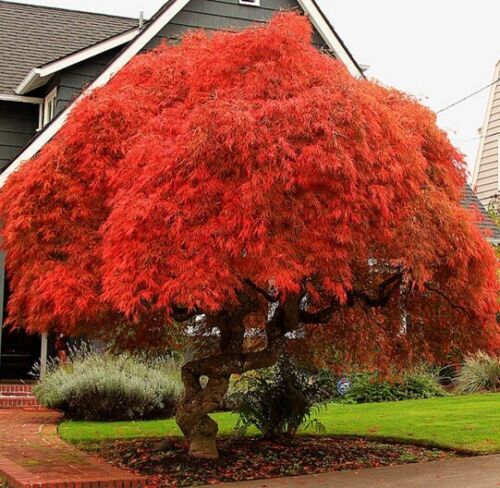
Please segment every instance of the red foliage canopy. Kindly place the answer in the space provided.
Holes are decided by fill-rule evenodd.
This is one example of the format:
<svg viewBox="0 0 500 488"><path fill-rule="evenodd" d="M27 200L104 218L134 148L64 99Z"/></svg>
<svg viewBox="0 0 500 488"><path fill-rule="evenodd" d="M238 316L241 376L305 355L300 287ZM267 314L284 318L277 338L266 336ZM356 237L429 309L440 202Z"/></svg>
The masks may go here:
<svg viewBox="0 0 500 488"><path fill-rule="evenodd" d="M394 272L401 273L398 291L387 298L382 309L367 310L367 300L341 308L314 335L352 359L387 358L409 355L437 358L455 349L465 350L498 348L496 259L469 212L460 206L465 171L462 158L435 123L435 115L408 96L370 81L353 79L341 64L311 45L311 28L306 18L293 14L279 14L267 27L252 28L239 33L190 34L178 45L161 47L135 58L107 85L81 100L56 138L9 179L0 196L3 247L7 250L12 293L8 309L11 323L41 332L56 327L70 334L127 323L131 326L168 319L178 307L210 313L236 304L246 282L279 291L281 298L307 290L308 309L315 310L333 301L347 305L357 293L372 296Z"/></svg>

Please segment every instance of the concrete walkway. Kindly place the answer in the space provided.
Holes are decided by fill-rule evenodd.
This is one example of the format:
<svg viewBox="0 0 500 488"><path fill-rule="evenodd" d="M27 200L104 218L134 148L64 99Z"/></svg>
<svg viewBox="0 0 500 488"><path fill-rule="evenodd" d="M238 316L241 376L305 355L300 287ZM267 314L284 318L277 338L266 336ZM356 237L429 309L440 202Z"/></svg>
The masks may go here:
<svg viewBox="0 0 500 488"><path fill-rule="evenodd" d="M7 480L9 488L141 488L144 480L128 472L109 465L99 458L90 456L63 442L57 435L57 425L61 418L61 414L46 410L0 409L0 478Z"/></svg>
<svg viewBox="0 0 500 488"><path fill-rule="evenodd" d="M309 476L252 482L245 482L210 486L229 488L326 488L500 488L500 455L454 459L434 462L356 471L350 472L332 473L314 476Z"/></svg>

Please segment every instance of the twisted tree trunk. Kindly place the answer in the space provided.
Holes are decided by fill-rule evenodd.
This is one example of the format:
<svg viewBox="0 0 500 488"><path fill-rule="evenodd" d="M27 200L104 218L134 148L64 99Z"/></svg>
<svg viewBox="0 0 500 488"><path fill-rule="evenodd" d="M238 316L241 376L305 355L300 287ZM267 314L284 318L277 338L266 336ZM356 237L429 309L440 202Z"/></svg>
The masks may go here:
<svg viewBox="0 0 500 488"><path fill-rule="evenodd" d="M195 457L205 459L218 459L218 452L216 442L218 430L217 423L207 415L219 407L228 389L231 374L242 374L248 371L269 367L275 364L285 344L286 322L283 309L280 305L266 326L267 345L263 350L255 352L244 352L244 339L245 331L243 320L247 315L255 310L255 302L243 304L237 312L230 314L226 312L209 318L210 324L216 323L220 333L220 353L205 358L192 360L185 364L182 369L182 377L185 389L185 394L176 414L176 421L189 443L189 454ZM200 380L203 377L209 377L206 386L202 387Z"/></svg>
<svg viewBox="0 0 500 488"><path fill-rule="evenodd" d="M177 411L176 420L183 433L189 442L189 454L194 457L206 459L218 459L218 452L216 444L218 429L217 423L207 415L219 407L228 389L230 376L225 375L219 378L210 378L206 386L201 389L200 382L200 375L194 372L192 368L192 363L188 363L183 367L182 376L185 388L185 394L182 402Z"/></svg>

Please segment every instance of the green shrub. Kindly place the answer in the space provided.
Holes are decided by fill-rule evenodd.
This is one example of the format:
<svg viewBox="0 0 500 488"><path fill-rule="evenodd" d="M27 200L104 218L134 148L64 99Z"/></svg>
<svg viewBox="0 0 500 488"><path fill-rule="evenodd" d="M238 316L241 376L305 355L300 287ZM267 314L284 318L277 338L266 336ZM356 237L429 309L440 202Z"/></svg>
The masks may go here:
<svg viewBox="0 0 500 488"><path fill-rule="evenodd" d="M342 400L344 403L371 403L378 402L399 401L413 399L422 399L445 396L445 392L439 383L437 375L431 371L426 369L420 369L403 373L399 379L392 381L380 378L379 375L372 373L359 373L351 375L351 388Z"/></svg>
<svg viewBox="0 0 500 488"><path fill-rule="evenodd" d="M311 417L329 396L328 389L331 383L325 384L322 378L296 366L289 358L283 357L278 362L276 366L245 377L245 387L233 394L231 399L238 407L239 420L236 427L243 434L252 424L267 438L285 435L294 435L301 425L312 426L322 431L322 426L317 419Z"/></svg>
<svg viewBox="0 0 500 488"><path fill-rule="evenodd" d="M457 377L457 388L459 392L468 393L472 393L488 391L495 391L500 390L500 357L496 357L490 356L484 353L479 353L466 359L462 368Z"/></svg>
<svg viewBox="0 0 500 488"><path fill-rule="evenodd" d="M261 370L259 371L253 371L240 375L232 375L230 381L228 390L221 404L220 409L224 411L235 411L239 409L240 403L244 397L253 381L254 377L264 374L266 370Z"/></svg>
<svg viewBox="0 0 500 488"><path fill-rule="evenodd" d="M152 359L125 354L119 355L85 349L72 352L68 361L60 366L56 361L51 363L45 376L34 388L34 393L40 403L46 407L63 411L70 418L84 420L125 420L163 418L172 416L182 392L179 362L168 358L158 358Z"/></svg>

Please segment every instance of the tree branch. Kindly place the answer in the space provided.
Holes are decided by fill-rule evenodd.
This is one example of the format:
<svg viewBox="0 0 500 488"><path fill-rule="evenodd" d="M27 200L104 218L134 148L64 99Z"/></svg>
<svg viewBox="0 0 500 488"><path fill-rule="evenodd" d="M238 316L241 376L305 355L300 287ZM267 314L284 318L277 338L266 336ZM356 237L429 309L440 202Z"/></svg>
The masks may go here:
<svg viewBox="0 0 500 488"><path fill-rule="evenodd" d="M179 323L186 322L198 316L203 314L199 310L193 309L195 310L190 310L186 308L178 307L173 307L171 316L173 320Z"/></svg>
<svg viewBox="0 0 500 488"><path fill-rule="evenodd" d="M246 352L228 349L220 354L188 362L184 365L183 370L188 374L194 377L205 375L211 378L217 378L230 377L231 374L242 374L248 371L272 366L277 360L283 350L286 343L286 339L285 334L287 330L285 313L280 305L266 327L267 345L262 350L254 352Z"/></svg>
<svg viewBox="0 0 500 488"><path fill-rule="evenodd" d="M252 289L261 295L268 301L272 303L277 302L279 299L279 294L275 295L270 294L270 293L256 285L252 280L248 279L244 279L243 282L244 284Z"/></svg>
<svg viewBox="0 0 500 488"><path fill-rule="evenodd" d="M395 289L400 285L403 279L403 273L399 272L384 280L378 287L377 296L373 297L363 291L355 290L350 291L347 295L347 302L343 306L337 298L332 298L331 304L327 307L317 312L310 312L303 310L299 311L300 322L304 324L327 324L331 319L333 313L339 310L343 307L354 307L356 299L363 301L368 307L382 307L386 305Z"/></svg>
<svg viewBox="0 0 500 488"><path fill-rule="evenodd" d="M354 290L349 293L353 299L361 299L368 307L382 307L386 306L392 294L400 285L403 279L403 272L398 272L385 280L378 286L378 292L376 297L372 297L365 292L357 290Z"/></svg>
<svg viewBox="0 0 500 488"><path fill-rule="evenodd" d="M464 307L460 305L453 302L445 293L440 290L433 287L429 284L426 284L425 286L427 290L440 296L445 299L446 302L453 308L462 312L467 316L470 317L471 315L469 311Z"/></svg>
<svg viewBox="0 0 500 488"><path fill-rule="evenodd" d="M309 312L304 310L300 310L299 313L300 322L303 324L325 324L329 322L333 313L341 308L340 302L336 299L332 299L331 304L326 308L322 310L315 312Z"/></svg>

